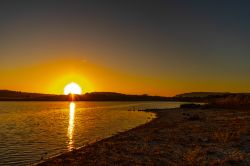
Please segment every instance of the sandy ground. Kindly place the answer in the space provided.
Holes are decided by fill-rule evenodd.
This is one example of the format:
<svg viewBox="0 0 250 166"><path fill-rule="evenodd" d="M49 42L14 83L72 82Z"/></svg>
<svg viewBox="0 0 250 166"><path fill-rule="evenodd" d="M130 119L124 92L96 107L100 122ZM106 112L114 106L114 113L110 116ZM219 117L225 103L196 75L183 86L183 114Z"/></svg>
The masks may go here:
<svg viewBox="0 0 250 166"><path fill-rule="evenodd" d="M44 166L51 165L138 165L250 165L250 110L237 110L215 109L170 109L168 110L146 110L156 113L158 117L150 122L146 124L108 138L87 146L78 150L73 151L48 160L38 165Z"/></svg>

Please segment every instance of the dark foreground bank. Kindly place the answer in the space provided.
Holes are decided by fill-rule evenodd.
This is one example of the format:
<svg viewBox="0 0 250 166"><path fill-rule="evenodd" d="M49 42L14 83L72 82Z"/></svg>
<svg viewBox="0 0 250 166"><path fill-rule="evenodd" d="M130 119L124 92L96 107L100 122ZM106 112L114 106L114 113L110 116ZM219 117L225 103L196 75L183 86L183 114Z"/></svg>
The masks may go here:
<svg viewBox="0 0 250 166"><path fill-rule="evenodd" d="M95 143L80 149L49 159L42 163L38 164L39 166L58 165L250 165L250 110L222 109L203 109L197 108L189 109L185 108L183 109L155 110L147 110L158 114L157 118L146 124Z"/></svg>

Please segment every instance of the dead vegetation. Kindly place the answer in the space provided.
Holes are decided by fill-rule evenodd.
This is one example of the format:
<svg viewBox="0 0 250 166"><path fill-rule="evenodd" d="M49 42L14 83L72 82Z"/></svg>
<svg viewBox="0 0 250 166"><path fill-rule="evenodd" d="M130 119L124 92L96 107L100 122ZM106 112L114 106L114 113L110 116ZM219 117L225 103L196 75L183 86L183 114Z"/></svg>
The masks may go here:
<svg viewBox="0 0 250 166"><path fill-rule="evenodd" d="M232 141L236 141L240 139L240 131L215 131L213 135L213 138L216 142L225 144L230 142Z"/></svg>
<svg viewBox="0 0 250 166"><path fill-rule="evenodd" d="M243 108L250 108L250 95L248 94L233 94L231 95L230 95L224 98L216 100L216 101L210 104L214 106L214 107L229 108L238 108L236 109Z"/></svg>
<svg viewBox="0 0 250 166"><path fill-rule="evenodd" d="M205 157L204 150L203 152L200 146L195 146L195 148L188 151L184 156L184 161L186 161L186 164L194 166L192 165L204 165Z"/></svg>

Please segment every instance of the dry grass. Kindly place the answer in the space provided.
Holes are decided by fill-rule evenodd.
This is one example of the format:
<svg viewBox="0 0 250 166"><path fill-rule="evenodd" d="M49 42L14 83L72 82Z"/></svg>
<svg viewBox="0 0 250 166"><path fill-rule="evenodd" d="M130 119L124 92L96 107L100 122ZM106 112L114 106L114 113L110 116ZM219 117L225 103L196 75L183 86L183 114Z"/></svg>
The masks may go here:
<svg viewBox="0 0 250 166"><path fill-rule="evenodd" d="M214 131L213 138L214 140L220 143L221 143L225 144L230 142L232 141L236 141L240 139L240 131L231 131L233 132L225 131L216 131L215 133Z"/></svg>
<svg viewBox="0 0 250 166"><path fill-rule="evenodd" d="M190 166L199 165L204 165L205 163L204 164L205 159L205 155L204 150L203 152L200 146L195 146L195 148L188 151L184 156L184 158L185 164L192 165Z"/></svg>
<svg viewBox="0 0 250 166"><path fill-rule="evenodd" d="M218 100L213 103L216 107L231 108L249 108L250 106L250 95L248 94L231 94L233 95L229 95L229 96Z"/></svg>

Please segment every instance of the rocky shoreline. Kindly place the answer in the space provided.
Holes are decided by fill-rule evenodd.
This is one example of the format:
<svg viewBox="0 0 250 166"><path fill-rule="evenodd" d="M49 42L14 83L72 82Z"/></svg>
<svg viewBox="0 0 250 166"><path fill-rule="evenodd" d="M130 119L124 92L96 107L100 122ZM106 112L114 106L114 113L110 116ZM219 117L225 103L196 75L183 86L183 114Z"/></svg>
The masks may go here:
<svg viewBox="0 0 250 166"><path fill-rule="evenodd" d="M156 113L157 117L148 123L110 137L84 147L49 159L36 165L42 166L55 165L236 165L250 165L250 111L245 109L240 110L232 109L219 109L211 108L207 109L197 108L191 109L185 108L179 109L145 110L146 111Z"/></svg>

